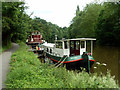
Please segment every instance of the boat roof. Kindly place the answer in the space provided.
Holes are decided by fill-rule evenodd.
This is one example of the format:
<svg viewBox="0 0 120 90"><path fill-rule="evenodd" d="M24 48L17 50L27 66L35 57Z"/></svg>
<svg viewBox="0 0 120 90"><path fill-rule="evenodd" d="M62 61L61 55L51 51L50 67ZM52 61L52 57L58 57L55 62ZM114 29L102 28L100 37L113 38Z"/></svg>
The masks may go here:
<svg viewBox="0 0 120 90"><path fill-rule="evenodd" d="M68 39L56 40L57 41L64 41L77 40L85 41L90 40L97 40L94 38L77 38L73 39Z"/></svg>
<svg viewBox="0 0 120 90"><path fill-rule="evenodd" d="M55 44L51 43L48 43L46 42L42 44L43 46L50 47L54 47Z"/></svg>

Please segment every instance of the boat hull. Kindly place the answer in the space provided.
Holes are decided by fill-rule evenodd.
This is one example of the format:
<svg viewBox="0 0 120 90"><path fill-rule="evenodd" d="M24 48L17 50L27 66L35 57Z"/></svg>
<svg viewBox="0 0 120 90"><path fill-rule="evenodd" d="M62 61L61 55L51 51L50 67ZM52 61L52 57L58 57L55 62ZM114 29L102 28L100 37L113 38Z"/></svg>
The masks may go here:
<svg viewBox="0 0 120 90"><path fill-rule="evenodd" d="M61 63L62 62L64 64L65 64L67 69L77 69L77 70L81 70L81 68L80 67L83 67L85 68L88 69L88 63L89 63L89 66L91 68L95 61L94 59L92 56L88 55L88 60L87 61L82 58L82 55L78 55L78 56L70 56L70 57L67 57L65 56L65 57L59 57L59 56L55 56L48 53L46 53L46 55L49 59L52 60L54 63ZM64 60L65 59L65 61ZM88 61L89 60L89 61Z"/></svg>

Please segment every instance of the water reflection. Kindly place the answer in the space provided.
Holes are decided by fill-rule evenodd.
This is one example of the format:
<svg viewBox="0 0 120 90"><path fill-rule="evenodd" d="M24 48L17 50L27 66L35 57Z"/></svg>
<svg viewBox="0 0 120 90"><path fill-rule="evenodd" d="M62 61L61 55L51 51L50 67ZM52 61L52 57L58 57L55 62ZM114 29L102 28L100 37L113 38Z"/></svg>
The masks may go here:
<svg viewBox="0 0 120 90"><path fill-rule="evenodd" d="M97 69L98 66L95 62L94 67L96 67L96 69L93 70L96 72L100 71L105 74L106 74L108 68L111 72L111 75L114 76L115 74L115 79L118 80L119 80L119 85L120 83L120 48L111 46L94 46L94 51L93 55L95 60L96 60L96 62L104 63L108 65L104 66L101 66L98 68Z"/></svg>

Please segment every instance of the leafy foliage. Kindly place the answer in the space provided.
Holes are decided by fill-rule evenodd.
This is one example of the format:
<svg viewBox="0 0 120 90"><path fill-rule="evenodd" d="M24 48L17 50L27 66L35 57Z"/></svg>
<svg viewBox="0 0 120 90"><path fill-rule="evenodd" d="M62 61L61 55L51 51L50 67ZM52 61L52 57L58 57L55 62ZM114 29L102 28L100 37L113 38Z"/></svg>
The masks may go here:
<svg viewBox="0 0 120 90"><path fill-rule="evenodd" d="M98 40L99 44L104 45L118 45L118 46L120 45L119 41L120 35L120 5L117 3L112 2L110 3L104 3L103 7L104 5L104 7L101 11L99 17L98 16L98 21L96 25L96 37Z"/></svg>
<svg viewBox="0 0 120 90"><path fill-rule="evenodd" d="M102 7L101 6L101 5L96 3L92 3L88 5L84 8L83 12L82 10L81 12L79 8L77 5L76 16L73 18L72 23L69 28L69 34L70 38L85 37L95 37L95 32L94 25L96 24L98 16Z"/></svg>
<svg viewBox="0 0 120 90"><path fill-rule="evenodd" d="M19 39L20 40L26 40L26 30L28 29L27 27L28 23L27 21L29 20L26 20L30 17L26 15L28 14L26 14L24 13L24 9L27 8L23 5L26 3L22 2L3 2L2 5L2 39L3 43L2 44L6 46L8 46L8 45L11 41L12 38L12 41L15 41Z"/></svg>

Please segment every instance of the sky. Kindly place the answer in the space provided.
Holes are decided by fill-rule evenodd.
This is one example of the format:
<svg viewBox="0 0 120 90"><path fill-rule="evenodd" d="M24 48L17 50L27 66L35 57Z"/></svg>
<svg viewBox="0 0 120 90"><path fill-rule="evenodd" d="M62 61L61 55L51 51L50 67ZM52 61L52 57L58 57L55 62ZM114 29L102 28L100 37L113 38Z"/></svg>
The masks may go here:
<svg viewBox="0 0 120 90"><path fill-rule="evenodd" d="M26 6L30 7L26 10L26 12L29 16L33 11L33 15L30 17L34 18L36 16L41 18L42 19L46 20L48 22L52 22L50 23L56 24L61 27L66 27L64 26L68 27L70 24L70 23L75 15L76 9L77 9L77 5L79 5L81 11L83 8L83 7L87 6L85 5L91 2L96 1L94 0L25 0L26 4Z"/></svg>

